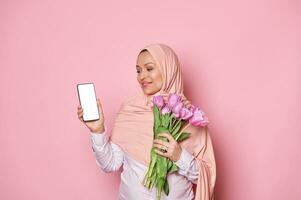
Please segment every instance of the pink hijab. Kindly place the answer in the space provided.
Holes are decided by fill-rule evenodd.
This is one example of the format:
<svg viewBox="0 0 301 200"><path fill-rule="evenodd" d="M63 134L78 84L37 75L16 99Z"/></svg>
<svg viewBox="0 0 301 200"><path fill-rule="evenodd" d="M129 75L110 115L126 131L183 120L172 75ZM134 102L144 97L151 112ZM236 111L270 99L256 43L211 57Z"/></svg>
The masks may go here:
<svg viewBox="0 0 301 200"><path fill-rule="evenodd" d="M169 93L176 93L181 95L186 105L190 105L190 103L183 94L183 82L180 69L180 65L176 54L171 48L163 44L152 44L142 48L147 50L152 56L159 67L163 78L163 85L160 91L155 94L147 97L142 90L140 94L128 99L122 104L117 116L112 130L111 137L112 142L119 145L123 150L126 153L136 160L148 167L150 160L150 151L152 147L153 139L153 118L151 98L155 95L161 95L168 96ZM199 175L195 192L195 200L214 200L214 189L216 178L216 169L214 153L212 144L208 129L208 127L195 127L191 125L185 130L191 133L190 138L180 143L181 147L184 148L193 155L199 165Z"/></svg>

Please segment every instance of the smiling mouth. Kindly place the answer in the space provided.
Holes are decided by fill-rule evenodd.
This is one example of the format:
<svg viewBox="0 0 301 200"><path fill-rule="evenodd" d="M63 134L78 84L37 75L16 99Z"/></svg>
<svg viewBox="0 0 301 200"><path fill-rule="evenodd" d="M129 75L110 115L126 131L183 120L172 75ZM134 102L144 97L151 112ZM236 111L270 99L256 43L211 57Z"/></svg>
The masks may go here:
<svg viewBox="0 0 301 200"><path fill-rule="evenodd" d="M146 83L140 84L143 86L141 87L146 87L151 84L151 82L150 83Z"/></svg>

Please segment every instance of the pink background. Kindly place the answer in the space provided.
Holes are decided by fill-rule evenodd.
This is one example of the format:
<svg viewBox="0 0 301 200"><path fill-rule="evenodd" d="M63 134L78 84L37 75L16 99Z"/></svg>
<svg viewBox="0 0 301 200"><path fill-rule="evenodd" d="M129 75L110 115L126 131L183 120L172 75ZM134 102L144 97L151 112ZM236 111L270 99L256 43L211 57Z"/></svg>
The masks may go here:
<svg viewBox="0 0 301 200"><path fill-rule="evenodd" d="M164 43L172 47L179 56L183 73L186 94L193 103L203 108L211 121L211 132L216 156L218 173L216 193L219 200L294 200L301 199L300 184L301 172L300 168L301 160L300 146L301 137L300 46L300 32L297 28L301 5L292 0L270 0L186 1L106 1L83 1L59 0L33 1L1 0L0 5L0 109L1 113L0 130L0 199L7 200L27 199L32 200L45 200L62 199L79 200L104 199L111 200L116 199L119 183L120 172L106 174L97 166L91 147L88 129L78 120L76 113L78 102L76 84L82 82L95 82L98 97L102 100L107 127L111 130L115 115L124 99L140 90L136 80L135 62L138 51L147 44L158 42Z"/></svg>

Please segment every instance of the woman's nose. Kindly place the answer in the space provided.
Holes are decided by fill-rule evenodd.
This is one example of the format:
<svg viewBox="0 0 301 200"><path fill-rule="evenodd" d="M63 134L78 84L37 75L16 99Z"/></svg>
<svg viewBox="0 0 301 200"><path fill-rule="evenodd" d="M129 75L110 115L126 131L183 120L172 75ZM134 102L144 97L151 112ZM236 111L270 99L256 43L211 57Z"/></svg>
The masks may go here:
<svg viewBox="0 0 301 200"><path fill-rule="evenodd" d="M143 80L146 76L147 78L147 72L144 70L142 70L140 74L140 80Z"/></svg>

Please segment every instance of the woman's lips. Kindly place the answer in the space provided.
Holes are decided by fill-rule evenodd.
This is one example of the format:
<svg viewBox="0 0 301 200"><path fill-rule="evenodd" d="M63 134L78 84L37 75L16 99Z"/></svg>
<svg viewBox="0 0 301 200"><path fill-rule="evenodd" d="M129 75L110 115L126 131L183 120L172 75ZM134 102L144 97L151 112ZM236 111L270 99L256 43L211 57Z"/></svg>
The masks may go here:
<svg viewBox="0 0 301 200"><path fill-rule="evenodd" d="M152 83L150 81L149 83L145 83L141 84L143 86L141 87L146 87L150 84Z"/></svg>

